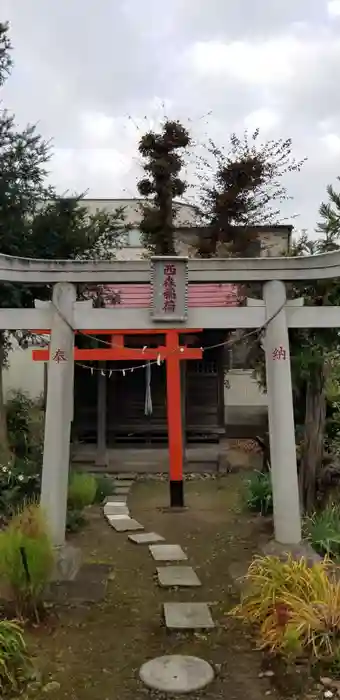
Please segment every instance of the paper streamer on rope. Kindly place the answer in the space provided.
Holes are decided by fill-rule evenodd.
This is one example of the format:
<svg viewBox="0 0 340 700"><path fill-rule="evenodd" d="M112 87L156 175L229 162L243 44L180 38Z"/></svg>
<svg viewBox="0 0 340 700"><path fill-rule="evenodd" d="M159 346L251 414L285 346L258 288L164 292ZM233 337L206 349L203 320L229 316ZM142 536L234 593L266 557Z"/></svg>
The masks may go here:
<svg viewBox="0 0 340 700"><path fill-rule="evenodd" d="M146 383L145 406L145 415L147 416L151 416L153 411L151 391L151 365L149 361L146 366Z"/></svg>

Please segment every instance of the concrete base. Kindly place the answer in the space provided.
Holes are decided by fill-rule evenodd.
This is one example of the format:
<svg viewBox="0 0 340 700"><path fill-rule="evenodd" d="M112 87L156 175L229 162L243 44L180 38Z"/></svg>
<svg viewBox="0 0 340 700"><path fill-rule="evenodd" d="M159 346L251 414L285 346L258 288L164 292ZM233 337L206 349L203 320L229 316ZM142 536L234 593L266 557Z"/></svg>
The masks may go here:
<svg viewBox="0 0 340 700"><path fill-rule="evenodd" d="M206 603L164 603L164 609L165 623L167 628L173 630L192 630L213 628L215 626L208 606Z"/></svg>
<svg viewBox="0 0 340 700"><path fill-rule="evenodd" d="M262 547L262 551L265 556L273 556L281 559L285 559L290 555L295 559L305 558L309 566L310 566L321 561L321 557L316 553L308 542L302 541L297 545L284 545L273 540L272 540Z"/></svg>
<svg viewBox="0 0 340 700"><path fill-rule="evenodd" d="M166 656L157 658L146 663L140 668L140 679L148 688L171 694L185 694L200 690L208 685L214 679L214 672L211 666L205 661L195 657L175 655L171 656Z"/></svg>
<svg viewBox="0 0 340 700"><path fill-rule="evenodd" d="M180 546L181 545L177 545L166 544L164 545L150 545L149 549L153 557L157 561L178 561L187 560L187 556Z"/></svg>
<svg viewBox="0 0 340 700"><path fill-rule="evenodd" d="M55 548L55 564L51 580L52 582L63 581L74 581L81 567L82 559L81 550L66 543L64 546Z"/></svg>
<svg viewBox="0 0 340 700"><path fill-rule="evenodd" d="M202 585L196 573L192 567L186 566L167 566L163 567L157 568L158 582L161 587L198 587Z"/></svg>

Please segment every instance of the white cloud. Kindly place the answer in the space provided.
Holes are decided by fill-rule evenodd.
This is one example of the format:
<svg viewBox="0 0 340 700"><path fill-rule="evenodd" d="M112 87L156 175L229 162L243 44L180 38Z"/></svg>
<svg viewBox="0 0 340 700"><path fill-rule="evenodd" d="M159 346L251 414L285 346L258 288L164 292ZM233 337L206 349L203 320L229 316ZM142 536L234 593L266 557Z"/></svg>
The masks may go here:
<svg viewBox="0 0 340 700"><path fill-rule="evenodd" d="M192 66L198 73L204 76L217 76L226 75L251 84L265 84L286 81L293 77L293 62L292 57L298 52L299 46L298 42L290 38L286 39L281 38L264 42L237 41L229 43L224 43L216 41L196 42L191 48L189 56Z"/></svg>
<svg viewBox="0 0 340 700"><path fill-rule="evenodd" d="M123 196L124 184L131 169L131 158L114 148L87 148L85 149L56 149L55 153L51 162L53 176L50 178L61 193L67 191L82 193L88 192L94 196L107 197ZM126 193L125 196L132 196Z"/></svg>
<svg viewBox="0 0 340 700"><path fill-rule="evenodd" d="M213 77L220 78L225 76L250 85L266 87L280 87L284 85L289 87L304 75L309 76L314 67L316 69L322 60L335 55L340 58L340 39L321 31L315 33L305 30L278 36L264 41L254 40L247 40L231 42L221 42L217 41L197 42L190 47L188 54L188 60L191 67L195 72L203 77Z"/></svg>
<svg viewBox="0 0 340 700"><path fill-rule="evenodd" d="M273 110L269 108L264 107L253 111L246 116L244 120L244 124L246 129L250 131L255 131L256 128L260 128L261 132L268 132L278 125L281 119L279 114Z"/></svg>
<svg viewBox="0 0 340 700"><path fill-rule="evenodd" d="M332 157L337 158L340 156L340 136L335 133L329 133L324 135L321 140L327 151Z"/></svg>
<svg viewBox="0 0 340 700"><path fill-rule="evenodd" d="M80 121L82 133L86 139L93 143L98 142L105 142L112 136L114 128L114 119L106 114L99 112L94 112L85 112L80 115Z"/></svg>
<svg viewBox="0 0 340 700"><path fill-rule="evenodd" d="M327 7L328 13L332 18L336 17L340 17L340 0L329 0L328 4L327 2Z"/></svg>

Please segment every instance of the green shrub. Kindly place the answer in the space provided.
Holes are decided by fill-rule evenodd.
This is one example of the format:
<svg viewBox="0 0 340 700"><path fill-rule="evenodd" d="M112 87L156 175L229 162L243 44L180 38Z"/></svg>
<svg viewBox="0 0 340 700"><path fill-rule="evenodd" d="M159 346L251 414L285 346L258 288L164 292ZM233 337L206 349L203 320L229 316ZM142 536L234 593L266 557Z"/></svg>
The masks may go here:
<svg viewBox="0 0 340 700"><path fill-rule="evenodd" d="M323 556L327 555L332 558L336 558L340 556L340 505L329 504L322 510L313 514L305 519L304 524L304 532L305 536L309 541L316 552Z"/></svg>
<svg viewBox="0 0 340 700"><path fill-rule="evenodd" d="M28 675L24 673L30 666L27 648L22 633L22 629L17 623L6 620L0 620L0 689L2 693L13 692L18 692L23 682Z"/></svg>
<svg viewBox="0 0 340 700"><path fill-rule="evenodd" d="M86 473L74 472L71 476L69 484L68 495L68 502L70 510L82 511L85 507L93 504L96 496L97 486L95 478L91 475Z"/></svg>
<svg viewBox="0 0 340 700"><path fill-rule="evenodd" d="M44 418L40 403L33 400L23 392L18 392L12 392L11 397L6 406L6 412L9 442L10 448L17 458L32 460L37 465L41 466L43 452Z"/></svg>
<svg viewBox="0 0 340 700"><path fill-rule="evenodd" d="M80 531L86 524L86 519L82 511L71 509L67 509L66 529L68 533L76 533Z"/></svg>
<svg viewBox="0 0 340 700"><path fill-rule="evenodd" d="M7 517L11 515L26 502L35 498L40 494L41 486L41 469L29 460L25 458L15 458L12 464L0 464L0 512L3 516Z"/></svg>
<svg viewBox="0 0 340 700"><path fill-rule="evenodd" d="M272 489L270 473L255 471L247 482L246 487L245 499L247 508L252 511L260 513L265 516L271 514L273 511L273 504Z"/></svg>
<svg viewBox="0 0 340 700"><path fill-rule="evenodd" d="M43 606L43 594L51 576L54 564L53 549L42 512L39 506L34 504L26 507L16 516L12 520L6 529L0 533L0 575L7 586L16 606L16 614L21 618L34 616L38 621L40 612Z"/></svg>
<svg viewBox="0 0 340 700"><path fill-rule="evenodd" d="M114 492L114 485L112 480L109 476L101 475L95 477L96 481L96 485L97 487L95 501L97 503L103 503L106 497L111 496Z"/></svg>

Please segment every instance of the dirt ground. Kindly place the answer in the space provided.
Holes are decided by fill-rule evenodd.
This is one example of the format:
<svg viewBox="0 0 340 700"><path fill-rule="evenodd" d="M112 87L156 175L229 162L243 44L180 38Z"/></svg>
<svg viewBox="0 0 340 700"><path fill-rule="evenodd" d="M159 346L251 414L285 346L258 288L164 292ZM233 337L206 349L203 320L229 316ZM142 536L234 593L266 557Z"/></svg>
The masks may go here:
<svg viewBox="0 0 340 700"><path fill-rule="evenodd" d="M246 628L229 618L226 613L239 598L229 574L231 564L242 567L250 560L261 539L270 537L259 518L249 518L242 513L240 503L241 475L230 475L222 479L188 481L185 486L187 510L179 513L168 513L168 485L164 482L154 481L135 483L129 498L130 511L148 530L157 532L165 537L167 542L180 544L188 554L188 563L194 567L202 582L202 588L172 591L158 588L155 579L155 564L146 546L130 544L126 534L115 533L105 521L99 509L92 508L89 526L72 540L82 548L86 561L112 565L105 601L97 605L59 608L57 624L33 634L32 643L37 656L37 663L46 681L55 681L54 690L48 695L55 700L139 700L149 697L160 697L146 690L138 680L138 669L146 660L163 654L178 653L200 656L216 666L216 679L204 692L184 697L193 698L204 697L210 700L262 700L267 695L277 700L287 696L291 698L305 686L304 678L295 674L294 687L275 671L274 679L261 675L266 666ZM162 602L175 601L210 602L216 629L200 634L176 634L167 632L162 621ZM300 697L306 697L304 687Z"/></svg>

